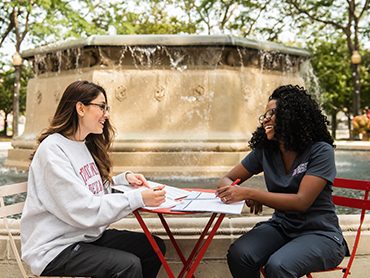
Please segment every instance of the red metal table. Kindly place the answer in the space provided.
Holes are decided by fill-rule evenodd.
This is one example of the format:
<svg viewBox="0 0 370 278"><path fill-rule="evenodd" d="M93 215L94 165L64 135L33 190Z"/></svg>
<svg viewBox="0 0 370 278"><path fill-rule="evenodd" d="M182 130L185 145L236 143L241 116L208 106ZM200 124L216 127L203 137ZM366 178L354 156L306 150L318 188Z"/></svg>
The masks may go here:
<svg viewBox="0 0 370 278"><path fill-rule="evenodd" d="M165 214L176 215L186 215L199 213L203 212L179 212L173 211L169 208L150 210L141 208L133 212L134 214L144 232L161 261L165 270L170 278L174 278L175 276L169 265L149 230L145 222L139 212L148 212L157 214L170 240L183 264L181 271L177 277L185 277L187 278L192 277L196 269L200 263L221 223L224 218L225 214L221 213L212 213L209 220L203 230L199 238L196 242L188 258L185 257L173 235L164 216ZM214 190L190 189L193 191L214 192ZM216 220L216 221L212 228L212 223Z"/></svg>

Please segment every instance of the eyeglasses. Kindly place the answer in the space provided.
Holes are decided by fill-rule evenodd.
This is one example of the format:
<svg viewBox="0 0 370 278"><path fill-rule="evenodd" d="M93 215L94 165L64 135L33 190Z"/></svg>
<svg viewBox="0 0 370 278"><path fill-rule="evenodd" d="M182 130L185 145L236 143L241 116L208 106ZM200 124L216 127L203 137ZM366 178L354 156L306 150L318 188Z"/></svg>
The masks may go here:
<svg viewBox="0 0 370 278"><path fill-rule="evenodd" d="M262 124L263 124L263 123L265 119L269 120L271 119L274 114L275 116L276 109L274 108L272 109L271 109L267 111L266 112L266 113L260 116L259 119L259 123Z"/></svg>
<svg viewBox="0 0 370 278"><path fill-rule="evenodd" d="M85 105L93 105L99 107L102 112L105 113L110 111L110 106L108 106L108 105L104 103L100 104L94 103L89 103Z"/></svg>

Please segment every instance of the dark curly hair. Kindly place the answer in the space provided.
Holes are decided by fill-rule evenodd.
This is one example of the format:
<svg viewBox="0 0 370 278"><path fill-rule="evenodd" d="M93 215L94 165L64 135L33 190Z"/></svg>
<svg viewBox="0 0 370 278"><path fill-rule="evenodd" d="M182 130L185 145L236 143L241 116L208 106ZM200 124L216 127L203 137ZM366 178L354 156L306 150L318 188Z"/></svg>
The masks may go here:
<svg viewBox="0 0 370 278"><path fill-rule="evenodd" d="M279 147L279 142L283 142L286 150L290 150L299 153L303 152L306 148L316 142L321 141L327 142L334 147L333 140L328 130L327 126L329 123L326 116L322 114L322 112L318 104L306 91L303 87L290 85L277 87L269 98L269 100L276 100L276 108L275 113L276 117L275 124L275 136L276 140L268 140L262 125L258 127L252 135L249 145L252 149L259 148L269 148L275 149Z"/></svg>

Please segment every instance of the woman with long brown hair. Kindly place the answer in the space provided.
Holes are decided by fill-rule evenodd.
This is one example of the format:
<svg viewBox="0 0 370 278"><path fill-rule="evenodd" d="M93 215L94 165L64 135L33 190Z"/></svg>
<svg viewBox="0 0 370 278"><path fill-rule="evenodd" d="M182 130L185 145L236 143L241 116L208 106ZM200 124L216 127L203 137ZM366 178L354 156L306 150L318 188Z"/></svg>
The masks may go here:
<svg viewBox="0 0 370 278"><path fill-rule="evenodd" d="M148 183L143 175L126 172L112 177L111 172L112 165L108 152L114 135L114 131L109 121L109 109L106 92L102 87L87 81L75 81L67 87L59 103L50 125L41 135L29 169L27 198L21 221L22 259L28 263L34 274L44 276L80 276L103 277L156 277L161 265L160 261L143 233L107 229L108 225L126 216L134 210L143 206L158 206L166 199L163 187L158 189L136 190L124 193L111 193L111 184L130 184L134 186L144 186ZM155 237L163 253L165 249L163 241L159 238Z"/></svg>

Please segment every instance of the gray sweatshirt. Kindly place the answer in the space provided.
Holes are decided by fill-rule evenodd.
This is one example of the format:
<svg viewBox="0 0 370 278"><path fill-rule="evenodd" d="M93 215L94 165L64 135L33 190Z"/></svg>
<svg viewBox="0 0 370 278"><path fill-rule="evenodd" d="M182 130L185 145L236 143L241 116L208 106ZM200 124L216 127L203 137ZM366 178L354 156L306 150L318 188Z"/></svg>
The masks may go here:
<svg viewBox="0 0 370 278"><path fill-rule="evenodd" d="M60 252L73 243L81 241L88 242L97 240L105 230L108 225L126 216L134 210L144 205L140 191L134 190L124 194L118 193L110 194L110 186L104 187L99 171L91 155L84 142L79 142L70 140L57 133L49 136L40 144L29 168L27 196L21 219L21 242L22 258L31 268L33 274L40 275L45 268ZM127 184L124 173L113 177L114 184Z"/></svg>

